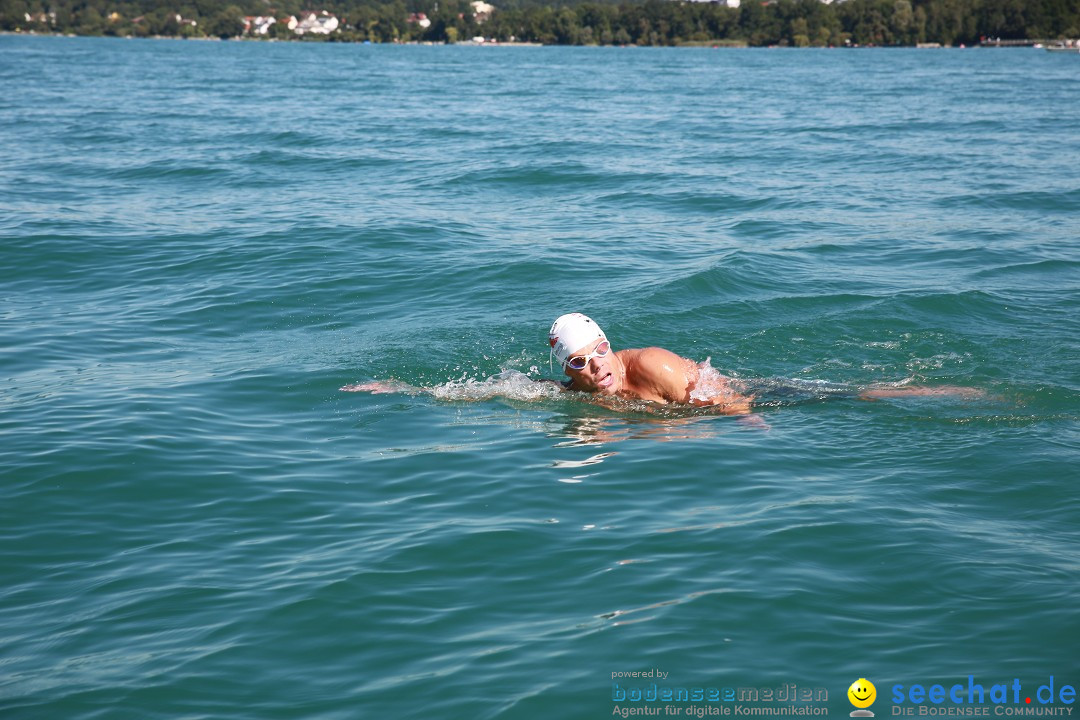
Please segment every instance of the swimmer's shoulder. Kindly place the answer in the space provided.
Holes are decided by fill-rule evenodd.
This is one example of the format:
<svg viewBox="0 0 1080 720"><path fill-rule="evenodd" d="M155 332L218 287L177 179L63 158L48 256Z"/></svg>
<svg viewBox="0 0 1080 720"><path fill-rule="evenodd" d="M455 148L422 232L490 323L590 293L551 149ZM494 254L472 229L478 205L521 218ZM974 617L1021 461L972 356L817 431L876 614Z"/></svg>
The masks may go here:
<svg viewBox="0 0 1080 720"><path fill-rule="evenodd" d="M687 402L689 389L697 378L696 364L668 350L658 347L649 347L634 351L634 355L624 360L627 366L627 377L637 394L645 399L664 402Z"/></svg>
<svg viewBox="0 0 1080 720"><path fill-rule="evenodd" d="M620 356L630 371L642 377L654 377L667 376L673 372L692 373L696 376L697 364L666 349L658 347L647 347L640 349L625 351L629 354L625 357Z"/></svg>

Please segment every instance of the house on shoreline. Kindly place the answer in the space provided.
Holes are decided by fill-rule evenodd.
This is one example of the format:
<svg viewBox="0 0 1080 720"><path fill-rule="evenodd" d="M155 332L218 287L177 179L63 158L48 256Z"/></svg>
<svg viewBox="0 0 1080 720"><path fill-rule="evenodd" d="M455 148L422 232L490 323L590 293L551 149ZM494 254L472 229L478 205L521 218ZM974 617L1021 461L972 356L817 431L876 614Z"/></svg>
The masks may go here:
<svg viewBox="0 0 1080 720"><path fill-rule="evenodd" d="M301 36L306 34L315 35L328 35L336 31L340 25L339 19L333 14L324 10L319 11L305 11L298 17L291 15L281 18L277 18L270 16L247 16L243 18L244 30L244 35L261 36L266 36L270 34L272 26L279 25L296 35Z"/></svg>
<svg viewBox="0 0 1080 720"><path fill-rule="evenodd" d="M323 10L318 12L312 11L307 11L301 14L295 28L291 28L295 34L300 35L308 34L317 35L328 35L336 31L340 24L339 18L327 11Z"/></svg>
<svg viewBox="0 0 1080 720"><path fill-rule="evenodd" d="M272 26L278 22L275 17L267 16L245 16L243 20L245 34L252 35L267 36Z"/></svg>

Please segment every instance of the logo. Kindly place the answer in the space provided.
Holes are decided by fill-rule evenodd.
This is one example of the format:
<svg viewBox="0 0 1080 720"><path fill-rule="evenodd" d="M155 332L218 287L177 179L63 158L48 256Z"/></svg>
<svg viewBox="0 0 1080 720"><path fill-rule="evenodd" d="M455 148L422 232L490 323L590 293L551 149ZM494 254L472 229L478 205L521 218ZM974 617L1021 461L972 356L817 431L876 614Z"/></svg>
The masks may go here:
<svg viewBox="0 0 1080 720"><path fill-rule="evenodd" d="M968 675L967 684L956 683L949 686L947 682L904 684L892 685L892 716L958 715L963 716L1027 716L1036 715L1071 716L1076 698L1076 689L1073 685L1063 684L1051 674L1046 685L1040 685L1033 694L1029 683L1025 689L1017 677L1010 682L1000 682L990 685L978 683L974 675Z"/></svg>
<svg viewBox="0 0 1080 720"><path fill-rule="evenodd" d="M856 709L850 713L850 717L874 717L874 713L866 709L873 704L876 698L876 688L872 683L864 678L860 678L850 686L847 693L849 700Z"/></svg>

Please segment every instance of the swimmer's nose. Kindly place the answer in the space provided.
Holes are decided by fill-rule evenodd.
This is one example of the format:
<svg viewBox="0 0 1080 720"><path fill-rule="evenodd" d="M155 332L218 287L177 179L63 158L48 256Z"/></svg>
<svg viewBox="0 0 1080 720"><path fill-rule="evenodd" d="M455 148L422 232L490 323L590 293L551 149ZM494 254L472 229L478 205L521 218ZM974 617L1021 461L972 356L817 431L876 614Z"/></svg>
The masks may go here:
<svg viewBox="0 0 1080 720"><path fill-rule="evenodd" d="M600 370L601 366L601 361L599 357L594 357L590 359L590 368L594 374Z"/></svg>

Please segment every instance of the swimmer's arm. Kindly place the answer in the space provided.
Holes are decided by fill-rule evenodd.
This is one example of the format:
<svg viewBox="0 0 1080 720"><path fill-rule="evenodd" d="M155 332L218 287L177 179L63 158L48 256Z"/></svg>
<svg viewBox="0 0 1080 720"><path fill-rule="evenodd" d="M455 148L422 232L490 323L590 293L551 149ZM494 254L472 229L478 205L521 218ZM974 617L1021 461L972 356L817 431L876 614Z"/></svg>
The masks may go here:
<svg viewBox="0 0 1080 720"><path fill-rule="evenodd" d="M687 402L688 389L697 375L691 371L691 362L667 350L656 347L643 348L632 361L633 365L627 372L634 374L634 385L665 402L674 402L683 403Z"/></svg>
<svg viewBox="0 0 1080 720"><path fill-rule="evenodd" d="M404 393L412 393L419 392L420 389L402 382L393 380L387 381L373 381L365 383L352 384L341 387L338 391L349 392L369 392L373 394Z"/></svg>
<svg viewBox="0 0 1080 720"><path fill-rule="evenodd" d="M724 395L718 395L705 399L688 399L689 404L699 407L711 407L721 414L728 415L749 415L753 413L751 404L753 396L743 396L732 392Z"/></svg>
<svg viewBox="0 0 1080 720"><path fill-rule="evenodd" d="M699 367L691 361L661 348L645 348L637 359L639 378L645 384L656 394L668 402L688 404L700 407L712 407L719 413L731 415L746 415L752 412L750 405L752 397L740 395L733 391L705 399L690 398L690 393L694 389L699 378Z"/></svg>
<svg viewBox="0 0 1080 720"><path fill-rule="evenodd" d="M906 397L946 396L957 397L964 399L978 399L987 397L986 391L976 388L961 386L938 386L934 387L920 386L895 386L883 385L881 386L872 386L860 392L858 398L865 400L871 400Z"/></svg>

